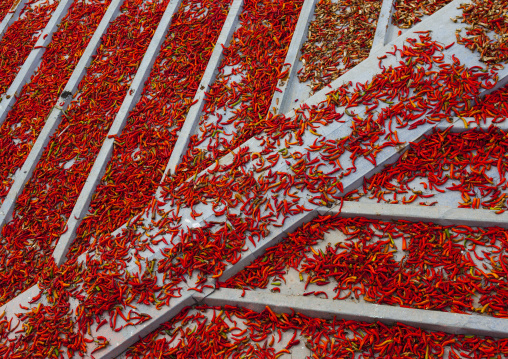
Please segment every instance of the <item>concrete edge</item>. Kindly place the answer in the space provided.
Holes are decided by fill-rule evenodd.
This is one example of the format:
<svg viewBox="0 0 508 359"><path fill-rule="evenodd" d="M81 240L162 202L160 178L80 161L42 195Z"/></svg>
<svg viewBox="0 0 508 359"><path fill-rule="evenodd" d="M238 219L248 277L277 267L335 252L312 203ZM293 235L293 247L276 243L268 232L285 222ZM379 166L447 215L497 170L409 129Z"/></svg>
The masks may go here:
<svg viewBox="0 0 508 359"><path fill-rule="evenodd" d="M477 129L488 130L492 125L499 129L503 131L508 131L508 121L506 120L500 123L494 123L492 118L487 118L485 123L476 124L476 123L474 118L468 117L453 117L451 123L446 121L442 121L437 124L435 128L439 130L445 130L449 128L451 132L459 133L471 130Z"/></svg>
<svg viewBox="0 0 508 359"><path fill-rule="evenodd" d="M356 303L350 302L299 296L291 296L260 291L246 291L242 298L242 290L221 288L203 299L204 304L215 306L222 306L227 305L244 307L259 312L263 310L268 306L276 313L291 313L292 308L295 312L308 316L326 319L331 319L335 317L340 319L370 322L381 322L388 325L398 323L433 331L441 331L454 334L489 336L500 338L508 338L508 320L486 316L461 314L428 310L399 307L366 303Z"/></svg>
<svg viewBox="0 0 508 359"><path fill-rule="evenodd" d="M387 30L390 25L390 21L393 10L393 0L384 0L381 7L374 38L371 49L370 54L377 52L380 48L384 47L386 43Z"/></svg>
<svg viewBox="0 0 508 359"><path fill-rule="evenodd" d="M0 42L3 37L6 31L10 26L13 23L18 20L19 17L21 13L21 11L25 5L29 0L22 0L15 4L14 4L4 18L0 23Z"/></svg>
<svg viewBox="0 0 508 359"><path fill-rule="evenodd" d="M1 103L0 101L0 125L2 124L15 103L17 99L16 97L26 83L30 82L30 77L33 75L40 64L45 51L52 39L53 33L58 30L58 25L73 2L73 0L62 0L55 10L52 16L40 35L38 40L13 81L5 93L5 97Z"/></svg>
<svg viewBox="0 0 508 359"><path fill-rule="evenodd" d="M141 305L136 305L138 308L138 312L152 315L151 319L138 326L130 326L118 332L113 331L108 325L104 325L98 332L92 334L106 337L111 344L93 354L96 359L106 359L115 358L134 344L140 339L146 336L156 329L161 325L175 316L184 308L197 303L190 292L186 292L180 298L173 298L171 307L164 307L160 310L156 310L154 306L148 309L148 314L146 308L139 308Z"/></svg>
<svg viewBox="0 0 508 359"><path fill-rule="evenodd" d="M206 92L215 80L221 62L223 57L223 49L222 45L229 43L235 31L235 28L239 21L239 16L243 8L243 0L234 0L229 9L228 14L221 31L198 88L193 100L194 104L190 108L180 132L163 175L162 180L167 176L169 172L173 173L180 162L187 148L191 136L199 122L201 113L206 99ZM157 191L158 198L160 191Z"/></svg>
<svg viewBox="0 0 508 359"><path fill-rule="evenodd" d="M14 209L17 198L22 191L26 183L29 179L39 160L51 136L59 125L63 113L67 108L72 99L72 92L74 92L85 73L93 55L96 51L101 42L102 35L106 32L112 19L118 14L122 0L113 0L109 6L94 34L78 63L58 100L48 116L47 120L23 165L17 172L13 183L0 209L0 230L5 223L11 220L11 216Z"/></svg>
<svg viewBox="0 0 508 359"><path fill-rule="evenodd" d="M318 211L321 215L334 214L340 214L340 216L348 218L357 217L363 217L371 219L388 220L405 220L415 222L429 222L441 225L462 225L480 227L495 227L508 228L508 213L496 214L495 211L482 209L458 208L443 206L420 206L396 204L367 203L363 203L348 201L344 201L342 208L338 205L330 209L319 209Z"/></svg>
<svg viewBox="0 0 508 359"><path fill-rule="evenodd" d="M289 63L289 72L285 81L280 79L276 86L281 92L276 90L273 95L269 109L273 114L278 114L281 108L284 108L284 106L288 100L286 95L289 85L292 84L296 74L297 63L299 56L300 50L307 37L309 24L314 15L315 6L318 0L305 0L300 13L284 63L284 66Z"/></svg>
<svg viewBox="0 0 508 359"><path fill-rule="evenodd" d="M353 80L354 76L354 69L362 65L367 66L366 62L374 56L384 55L388 51L393 51L392 47L395 45L400 48L403 43L409 38L415 35L415 31L424 31L429 29L435 27L436 20L445 17L448 19L449 15L446 14L451 10L455 11L459 5L464 1L462 0L454 0L410 29L397 38L382 47L380 47L371 52L368 58L358 64L358 65L330 83L331 88L328 86L320 90L303 102L309 106L315 105L327 99L327 94L340 86ZM292 117L299 108L302 103L298 103L293 106L294 107L286 112L286 117ZM486 94L494 91L508 81L508 77L498 82L496 88L483 92Z"/></svg>
<svg viewBox="0 0 508 359"><path fill-rule="evenodd" d="M67 230L59 239L53 253L53 256L57 265L61 265L65 260L66 255L71 245L77 234L76 232L83 218L86 214L93 195L100 181L103 176L113 151L115 139L114 137L121 134L131 111L140 99L144 88L144 84L148 77L155 61L161 50L161 46L165 39L174 15L179 8L182 0L172 0L167 6L159 24L154 34L133 80L103 144L77 200L72 212L67 221Z"/></svg>

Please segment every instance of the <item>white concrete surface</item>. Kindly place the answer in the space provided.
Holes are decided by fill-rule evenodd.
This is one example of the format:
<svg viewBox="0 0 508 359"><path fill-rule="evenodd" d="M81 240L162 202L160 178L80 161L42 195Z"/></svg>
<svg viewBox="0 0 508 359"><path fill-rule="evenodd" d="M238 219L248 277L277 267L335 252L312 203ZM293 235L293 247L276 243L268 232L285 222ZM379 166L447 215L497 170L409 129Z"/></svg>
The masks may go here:
<svg viewBox="0 0 508 359"><path fill-rule="evenodd" d="M370 53L374 53L378 50L383 47L388 43L387 38L387 32L388 28L391 24L391 18L394 7L393 6L393 0L383 0L378 20L375 34L373 42Z"/></svg>

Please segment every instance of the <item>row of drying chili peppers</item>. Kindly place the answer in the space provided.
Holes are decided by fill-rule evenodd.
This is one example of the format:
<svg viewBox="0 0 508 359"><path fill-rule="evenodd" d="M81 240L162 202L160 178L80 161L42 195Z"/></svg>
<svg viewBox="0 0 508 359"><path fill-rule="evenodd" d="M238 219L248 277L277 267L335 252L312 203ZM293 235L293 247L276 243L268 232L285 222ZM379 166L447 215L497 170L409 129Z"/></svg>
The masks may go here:
<svg viewBox="0 0 508 359"><path fill-rule="evenodd" d="M214 202L214 210L218 216L227 214L227 222L223 225L215 226L218 230L211 231L213 224L181 234L177 228L171 228L174 214L151 224L146 222L141 226L144 231L163 235L168 233L172 236L168 241L179 238L173 247L164 249L165 259L158 262L158 272L164 273L166 286L162 286L166 294L154 297L153 301L162 305L172 297L166 292L171 289L178 291L176 279L199 269L199 283L204 284L208 275L219 276L226 264L222 261L233 263L238 260L245 240L264 237L268 231L266 225L275 219L273 202L279 215L294 215L306 209L297 203L284 200L278 204L275 196L267 203L266 199L262 200L265 193L273 188L273 192L287 192L294 185L307 188L314 178L305 178L306 182L300 181L300 177L290 177L287 173L283 180L278 182L277 177L269 174L262 178L256 179L252 171L244 166L260 156L250 154L246 148L238 151L233 161L227 164L214 166L210 171L214 176L199 176L181 186L171 199L177 205L193 209L192 215L197 218L199 214L196 208L201 203ZM109 254L101 260L114 255L115 240L124 248L129 248L140 251L146 251L150 241L154 245L163 240L153 235L142 237L138 230L138 226L131 225L120 237L104 237L98 240L99 247ZM489 75L462 68L458 67L453 69L480 80L475 86L479 88ZM389 69L384 71L391 76L389 80L402 77L399 83L391 81L398 90L394 97L401 94L400 87L407 83L401 75ZM264 157L274 165L281 155L272 150L273 155ZM261 160L254 170L258 171L261 167L267 171L271 166ZM441 48L438 44L430 43L427 48L422 49L422 54L428 56L427 51L429 46L436 46L436 51ZM233 213L235 207L239 207L242 202L242 218ZM440 73L442 78L446 78L448 68L444 66ZM261 218L261 204L268 215ZM122 256L134 253L123 249ZM153 287L153 296L161 289ZM439 77L434 81L428 81L433 84L439 84ZM99 274L94 271L93 275L94 281ZM92 299L90 299L90 312L92 312ZM332 117L328 116L332 122L337 116ZM150 264L152 274L154 265ZM268 214L267 208L273 208ZM330 112L330 105L325 108ZM323 109L315 108L316 112ZM389 82L383 79L383 84ZM429 92L435 92L434 87ZM293 192L292 196L299 198ZM94 263L89 261L87 266ZM283 176L279 171L277 175ZM141 237L142 241L136 242ZM224 238L228 238L226 244Z"/></svg>
<svg viewBox="0 0 508 359"><path fill-rule="evenodd" d="M18 3L18 1L14 0L5 0L0 2L0 22L2 21L9 12L13 6L13 5Z"/></svg>
<svg viewBox="0 0 508 359"><path fill-rule="evenodd" d="M368 57L371 49L382 3L382 0L340 0L336 3L329 0L321 0L316 5L314 14L315 18L309 25L307 41L302 45L300 60L304 66L298 72L298 78L300 82L310 81L311 94L321 89Z"/></svg>
<svg viewBox="0 0 508 359"><path fill-rule="evenodd" d="M393 12L391 18L393 24L402 29L408 29L420 22L422 17L431 15L452 1L453 0L395 0L393 6Z"/></svg>
<svg viewBox="0 0 508 359"><path fill-rule="evenodd" d="M131 347L126 354L126 358L144 358L153 359L163 357L238 358L283 358L288 355L300 358L367 358L382 357L429 358L446 356L450 358L492 358L508 355L508 340L474 336L448 334L443 332L427 331L402 324L386 325L380 322L371 323L339 319L327 320L305 316L299 313L277 314L268 307L260 313L245 308L226 305L222 307L212 307L205 305L200 305L193 308L186 308L176 317Z"/></svg>
<svg viewBox="0 0 508 359"><path fill-rule="evenodd" d="M89 214L83 220L77 232L77 236L70 251L70 256L76 256L88 250L92 236L97 237L110 233L143 210L150 202L161 179L182 125L192 102L226 17L229 1L193 0L184 2L181 9L173 18L166 39L138 103L132 112L125 128L117 139L112 157L90 205Z"/></svg>
<svg viewBox="0 0 508 359"><path fill-rule="evenodd" d="M0 279L3 303L37 282L37 276L45 266L51 255L57 240L65 229L65 223L72 210L109 128L114 119L151 39L168 1L153 1L128 0L121 7L121 14L111 23L95 56L85 76L78 87L78 94L65 113L55 133L51 138L32 175L17 200L12 220L2 228L1 242L5 250L0 261L1 274Z"/></svg>
<svg viewBox="0 0 508 359"><path fill-rule="evenodd" d="M19 17L6 31L0 42L0 95L4 94L16 76L38 39L40 34L40 30L44 29L51 17L59 2L47 0L41 2L40 0L30 0L24 6Z"/></svg>
<svg viewBox="0 0 508 359"><path fill-rule="evenodd" d="M508 288L508 272L505 252L508 247L508 231L498 228L472 228L465 226L441 226L433 224L402 221L388 222L358 218L346 219L336 215L319 217L291 234L285 241L268 249L265 255L257 259L238 274L218 286L241 289L266 288L270 286L273 292L284 290L288 269L294 278L297 274L305 285L301 294L342 300L352 298L383 304L464 313L478 312L508 318L508 308L502 299ZM339 238L338 243L328 243L323 251L312 248L325 240L325 234L331 232L337 234L328 238Z"/></svg>
<svg viewBox="0 0 508 359"><path fill-rule="evenodd" d="M353 169L343 170L332 156L344 153L328 151L328 145L334 146L342 141L314 142L307 154L295 153L299 139L341 119L343 110L335 106L348 105L347 114L356 109L377 106L376 101L388 101L387 105L375 119L371 113L367 121L355 116L351 133L345 142L349 149L364 142L365 148L375 149L379 127L390 131L389 121L420 109L421 113L399 120L399 125L413 128L424 122L423 111L429 112L437 118L470 105L465 99L450 99L445 95L452 90L459 96L476 97L482 88L492 86L489 82L495 74L466 68L456 59L453 64L445 64L441 53L442 47L425 34L421 34L418 39L410 40L408 45L398 51L402 57L402 63L396 67L386 68L368 84L358 84L357 89L349 90L347 85L330 94L327 102L310 108L302 108L297 118L268 117L259 130L264 128L267 135L259 137L260 152L244 147L236 150L232 161L216 164L202 174L182 184L171 194L176 210L169 212L161 211L146 219L134 219L118 236L107 235L97 238L96 255L87 255L86 267L73 259L57 269L48 262L40 279L40 285L50 303L22 316L28 326L37 326L37 330L19 335L10 345L20 357L34 344L40 352L52 346L67 347L84 342L90 326L108 324L115 330L121 330L124 325L139 323L149 319L138 314L119 320L121 309L138 302L159 307L171 304L171 298L180 295L186 275L197 275L196 291L208 285L209 279L218 278L229 264L238 263L247 241L254 244L269 233L269 223L278 226L288 217L306 212L307 200L299 198L307 189L318 194L310 200L315 206L330 202L329 195L339 197L340 185L336 178L347 177ZM61 316L66 322L70 315L67 311L69 297L73 297L80 302L76 313L77 331L63 335L66 339L49 337L48 332L58 332L57 327L45 328L52 317L43 313L49 309L64 308ZM216 213L217 221L209 222L198 228L181 229L181 212L190 211L193 218L199 218L201 209L210 208ZM140 256L162 242L168 242L168 247L163 250L164 259L151 262ZM322 172L319 168L323 164L333 166L336 174ZM370 156L367 149L352 151L355 156ZM397 143L396 132L388 133L391 143ZM416 65L425 65L427 70L433 66L437 70L427 73ZM283 172L287 160L288 171L295 174ZM152 202L151 208L157 209L157 202ZM456 73L461 76L460 81L455 78ZM265 176L256 175L265 170Z"/></svg>
<svg viewBox="0 0 508 359"><path fill-rule="evenodd" d="M364 181L363 189L359 192L351 194L347 199L356 200L364 195L379 202L410 204L433 205L450 196L462 198L456 205L461 208L481 208L494 210L498 213L502 213L506 208L506 198L507 194L506 173L508 161L505 155L508 150L508 141L505 133L494 126L487 130L474 130L461 133L454 133L449 130L435 132L416 143L394 164L387 166L379 173ZM460 196L454 196L452 192L460 192Z"/></svg>
<svg viewBox="0 0 508 359"><path fill-rule="evenodd" d="M2 203L12 185L15 172L22 166L45 123L46 119L59 97L106 10L111 1L88 1L76 0L71 5L68 12L59 25L59 29L53 34L52 40L45 51L37 71L32 78L22 89L17 99L0 128L0 203Z"/></svg>
<svg viewBox="0 0 508 359"><path fill-rule="evenodd" d="M196 133L191 136L187 151L178 167L174 176L169 179L171 186L176 186L191 176L199 172L234 148L260 132L263 120L268 112L272 96L276 90L277 80L286 76L288 69L284 70L283 67L288 48L303 4L301 0L255 1L249 0L244 2L243 10L240 16L239 27L235 32L229 45L222 50L224 57L219 67L219 73L216 80L207 93L202 116Z"/></svg>
<svg viewBox="0 0 508 359"><path fill-rule="evenodd" d="M487 3L479 0L471 1L473 2L461 4L463 12L461 21L472 26L465 28L466 32L466 36L462 36L460 32L456 32L457 42L464 45L471 50L479 52L482 61L489 64L496 66L496 64L508 62L508 1L504 0ZM490 35L493 31L494 35Z"/></svg>

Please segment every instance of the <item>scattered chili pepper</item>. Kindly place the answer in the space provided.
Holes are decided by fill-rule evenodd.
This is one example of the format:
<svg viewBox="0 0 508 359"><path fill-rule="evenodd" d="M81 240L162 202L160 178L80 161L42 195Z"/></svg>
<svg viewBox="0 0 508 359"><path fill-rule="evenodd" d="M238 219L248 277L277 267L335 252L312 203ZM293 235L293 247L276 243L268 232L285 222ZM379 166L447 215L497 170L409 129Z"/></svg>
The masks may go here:
<svg viewBox="0 0 508 359"><path fill-rule="evenodd" d="M193 0L184 2L182 9L173 17L167 38L157 59L141 98L132 112L127 125L116 141L114 152L99 186L90 205L89 214L82 222L70 252L74 257L88 250L91 238L110 233L144 209L152 199L153 194L159 184L175 143L178 137L178 133L185 120L185 116L191 104L209 60L227 14L227 7L229 0L222 1L212 0Z"/></svg>
<svg viewBox="0 0 508 359"><path fill-rule="evenodd" d="M470 108L482 90L494 86L496 70L485 72L483 68L467 68L456 58L452 63L444 62L443 45L433 41L429 33L423 33L388 55L398 57L399 65L383 68L369 82L345 85L330 93L326 101L311 107L303 105L294 118L270 115L260 119L251 129L255 137L248 144L238 146L227 161L218 161L218 152L209 158L194 157L200 166L211 165L202 172L179 173L166 188L169 198L166 204L153 200L145 211L115 233L99 235L84 259L71 258L59 268L49 260L45 262L38 279L41 289L53 308L64 308L59 312L63 317L74 316L75 328L86 343L92 327L107 325L114 331L148 320L148 316L125 309L139 302L159 308L170 305L172 298L181 296L187 276L195 278L192 282L193 290L201 291L220 277L228 265L237 263L248 246L255 246L277 226L282 226L285 220L324 205L332 205L343 197L342 180L355 171L355 162L360 156L375 163L376 157L385 147L398 146L397 126L412 130L427 121L435 122ZM484 271L470 265L470 246L480 239L467 238L467 251L464 255L453 240L475 230L468 228L428 227L441 235L438 239L423 237L409 240L406 248L415 258L415 268L425 274L429 266L419 258L417 248L434 240L439 244L425 250L443 255L435 258L457 266L457 277L466 278L500 277L503 267ZM318 134L330 124L344 121L345 115L351 118L349 132L345 138L328 137ZM44 345L50 339L40 336L35 342L25 334L29 329L25 326L9 346L28 348L32 345ZM457 312L471 307L469 292L464 289L466 284L453 289L464 296L447 303ZM492 303L480 309L489 314L503 315L500 300L502 292L495 298L490 291L482 303L492 298ZM379 251L391 271L393 266L383 242L364 238L366 244ZM490 228L482 243L488 243L495 236L494 246L505 237L503 231ZM64 305L71 297L78 302L75 313L69 314ZM323 259L343 254L337 250L314 254ZM350 251L370 257L362 247L351 244ZM215 212L215 218L199 221L205 210ZM387 343L381 342L374 348L382 353L390 349ZM267 309L267 317L274 323L278 317ZM44 216L53 205L37 209ZM49 146L48 150L59 154L59 148ZM458 270L465 266L470 270L469 275ZM27 352L18 351L16 357L26 357ZM291 347L299 340L294 337L287 345ZM413 302L415 306L424 307L427 303ZM108 344L101 341L93 350ZM27 205L36 206L36 202L26 200ZM264 332L254 338L263 341ZM64 223L50 217L49 222ZM367 110L362 118L356 113ZM88 118L75 116L85 123ZM53 233L61 233L62 226ZM314 268L310 259L308 268ZM10 257L11 262L20 260Z"/></svg>
<svg viewBox="0 0 508 359"><path fill-rule="evenodd" d="M109 128L121 104L168 1L150 1L128 0L121 6L121 14L111 23L100 47L78 88L78 93L66 112L59 126L50 140L31 177L17 201L12 220L3 227L1 239L5 249L1 262L2 272L0 276L2 302L8 300L37 281L37 277L46 264L72 210Z"/></svg>
<svg viewBox="0 0 508 359"><path fill-rule="evenodd" d="M431 15L452 1L453 0L394 0L394 10L392 14L392 23L402 29L408 29L420 22L422 17Z"/></svg>
<svg viewBox="0 0 508 359"><path fill-rule="evenodd" d="M364 181L363 189L358 193L353 194L348 198L356 200L363 196L382 202L393 203L406 203L411 197L425 201L438 201L454 192L460 192L461 202L456 203L459 208L481 208L499 211L507 208L506 201L508 195L506 180L507 161L505 155L508 151L508 143L505 132L494 127L487 130L474 130L458 133L454 133L449 130L445 131L437 131L416 143L393 164L387 166L379 173ZM474 205L476 199L479 205Z"/></svg>
<svg viewBox="0 0 508 359"><path fill-rule="evenodd" d="M46 119L59 97L99 23L108 6L111 1L86 1L76 0L72 4L59 26L58 30L54 34L50 43L45 51L37 71L32 78L22 89L17 99L0 128L0 204L4 200L13 182L13 175L23 164L44 125ZM56 77L60 81L55 81Z"/></svg>
<svg viewBox="0 0 508 359"><path fill-rule="evenodd" d="M461 21L470 25L466 29L466 36L462 36L460 32L456 32L457 43L464 45L469 49L480 53L481 61L493 65L508 61L508 1L498 1L486 4L482 1L476 0L466 4L461 4L463 15ZM494 38L490 35L491 31L495 33ZM451 20L457 21L456 18Z"/></svg>
<svg viewBox="0 0 508 359"><path fill-rule="evenodd" d="M30 0L25 5L21 11L19 19L12 24L6 31L0 42L0 94L4 94L14 79L39 37L38 34L40 30L44 29L52 14L58 5L58 1L50 1Z"/></svg>
<svg viewBox="0 0 508 359"><path fill-rule="evenodd" d="M320 217L304 225L281 243L269 248L264 256L260 257L235 276L224 282L219 282L217 286L242 289L266 288L273 278L286 278L288 268L300 275L300 280L306 282L305 289L310 285L317 285L320 291L301 294L328 293L336 299L354 298L377 303L456 312L479 312L501 317L508 316L508 308L501 299L508 288L507 275L508 260L503 253L508 244L508 231L500 228L472 228L465 226L442 226L425 223L413 223L405 221L387 222L362 218L347 219L336 215ZM325 234L338 231L344 239L335 244L329 243L324 251L315 251L312 247L324 240ZM474 303L477 299L480 305Z"/></svg>
<svg viewBox="0 0 508 359"><path fill-rule="evenodd" d="M11 8L13 8L14 5L19 3L19 0L9 0L11 1L6 0L0 2L0 22L3 20Z"/></svg>
<svg viewBox="0 0 508 359"><path fill-rule="evenodd" d="M260 131L260 126L269 110L269 106L279 78L284 77L282 69L303 2L299 0L256 1L248 0L244 3L238 28L233 35L230 44L224 48L224 57L219 67L219 73L215 82L207 93L202 117L197 130L191 137L188 149L173 178L168 178L166 186L174 187L207 167L213 162Z"/></svg>
<svg viewBox="0 0 508 359"><path fill-rule="evenodd" d="M316 4L315 13L315 18L309 26L307 41L302 46L300 60L303 64L303 68L299 71L298 77L301 83L310 80L311 94L321 89L368 57L371 49L382 3L380 0L340 0L336 3L329 0L321 0Z"/></svg>
<svg viewBox="0 0 508 359"><path fill-rule="evenodd" d="M228 358L254 357L259 358L279 358L284 354L303 355L301 350L293 352L295 346L300 343L305 345L309 358L394 357L410 357L419 358L442 357L448 352L451 358L457 358L463 355L472 358L492 358L496 355L506 355L508 351L508 340L485 337L457 335L423 330L402 324L386 325L379 322L369 323L351 320L347 321L339 319L327 320L305 316L299 313L285 314L276 314L268 308L259 313L245 308L232 306L218 307L200 305L193 308L186 308L172 320L161 325L160 329L142 339L126 352L126 358L145 358L154 359L162 357L201 357L205 352L209 357Z"/></svg>

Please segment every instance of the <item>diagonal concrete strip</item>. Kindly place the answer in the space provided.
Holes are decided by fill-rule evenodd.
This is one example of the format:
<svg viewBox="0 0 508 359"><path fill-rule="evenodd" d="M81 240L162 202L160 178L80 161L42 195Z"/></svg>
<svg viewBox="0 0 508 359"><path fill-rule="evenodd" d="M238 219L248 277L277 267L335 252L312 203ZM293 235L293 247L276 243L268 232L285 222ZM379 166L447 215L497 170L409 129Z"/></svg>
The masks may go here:
<svg viewBox="0 0 508 359"><path fill-rule="evenodd" d="M102 40L102 36L107 30L111 22L119 13L119 9L124 0L112 0L108 8L72 74L55 106L50 113L45 124L32 148L21 169L17 171L14 182L5 199L0 209L0 229L10 220L17 198L22 191L26 183L31 176L51 136L59 125L63 112L65 111L72 99L72 94L76 90L79 83L85 74L86 70Z"/></svg>
<svg viewBox="0 0 508 359"><path fill-rule="evenodd" d="M0 23L0 41L11 24L18 20L22 10L25 5L29 0L18 0L20 1L15 1L9 12L8 12Z"/></svg>
<svg viewBox="0 0 508 359"><path fill-rule="evenodd" d="M3 99L0 103L0 125L3 123L9 112L17 99L17 96L25 84L30 81L31 76L34 74L40 63L47 46L51 42L54 32L58 30L58 26L73 2L73 0L61 0L58 6L55 10L51 18L39 36L39 38L26 60L10 86L7 90Z"/></svg>
<svg viewBox="0 0 508 359"><path fill-rule="evenodd" d="M508 338L508 321L504 319L478 315L471 315L409 308L405 308L367 303L358 303L328 299L322 299L309 297L284 295L262 291L246 291L242 298L242 290L221 288L203 299L204 304L215 306L229 305L242 307L260 312L267 306L277 313L289 313L293 310L306 316L327 319L340 318L338 319L372 322L381 322L388 325L400 323L428 330L445 332L455 334L490 336L498 338Z"/></svg>
<svg viewBox="0 0 508 359"><path fill-rule="evenodd" d="M155 61L160 51L161 46L166 37L173 16L179 8L182 0L173 0L168 4L159 24L133 80L125 98L119 110L97 157L70 216L67 222L67 231L60 238L54 251L53 256L57 264L60 265L65 261L65 257L69 248L76 236L76 232L80 224L82 219L86 214L91 200L96 188L104 173L113 150L115 138L113 137L120 134L125 126L130 112L138 101L142 93L144 84L149 75Z"/></svg>

